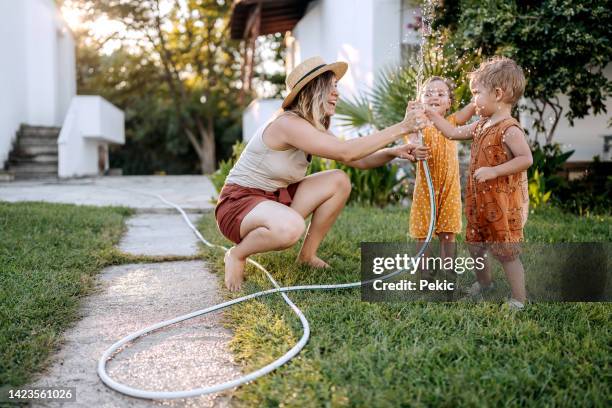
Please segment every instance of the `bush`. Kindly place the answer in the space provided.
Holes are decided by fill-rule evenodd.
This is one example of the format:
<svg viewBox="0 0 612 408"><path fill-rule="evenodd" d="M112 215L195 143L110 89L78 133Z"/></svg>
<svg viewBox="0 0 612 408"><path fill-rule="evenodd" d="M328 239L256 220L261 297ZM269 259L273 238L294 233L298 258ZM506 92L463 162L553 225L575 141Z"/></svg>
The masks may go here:
<svg viewBox="0 0 612 408"><path fill-rule="evenodd" d="M560 188L553 192L553 203L566 211L579 215L600 214L610 214L612 211L612 180L611 169L612 165L608 162L601 162L598 156L596 156L586 172L585 177L568 182Z"/></svg>
<svg viewBox="0 0 612 408"><path fill-rule="evenodd" d="M547 191L545 187L545 180L540 174L539 170L536 169L533 175L533 178L529 180L528 188L531 207L535 209L540 207L546 204L550 198L551 194L550 190Z"/></svg>
<svg viewBox="0 0 612 408"><path fill-rule="evenodd" d="M308 173L311 174L330 169L339 169L345 172L351 180L352 190L349 198L349 202L373 205L381 207L394 203L399 202L401 196L396 191L396 187L405 177L398 177L399 173L399 169L397 165L393 164L388 164L377 168L365 170L351 167L336 161L317 157L313 157Z"/></svg>
<svg viewBox="0 0 612 408"><path fill-rule="evenodd" d="M559 143L540 145L537 141L532 143L531 147L533 159L533 164L528 170L528 177L531 183L534 179L535 172L539 173L540 180L542 180L543 186L546 190L556 191L558 189L567 185L567 181L556 173L562 170L563 165L575 151L563 152Z"/></svg>
<svg viewBox="0 0 612 408"><path fill-rule="evenodd" d="M244 142L238 141L232 146L232 155L229 159L219 162L219 169L214 172L210 177L213 184L219 194L230 171L237 161L246 146Z"/></svg>

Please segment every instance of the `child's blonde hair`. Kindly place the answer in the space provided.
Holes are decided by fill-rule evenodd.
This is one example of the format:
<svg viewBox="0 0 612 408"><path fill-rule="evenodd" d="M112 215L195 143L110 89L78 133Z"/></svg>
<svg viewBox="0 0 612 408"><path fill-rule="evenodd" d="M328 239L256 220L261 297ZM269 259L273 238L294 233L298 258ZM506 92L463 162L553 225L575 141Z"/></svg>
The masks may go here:
<svg viewBox="0 0 612 408"><path fill-rule="evenodd" d="M512 59L505 57L494 57L482 63L477 69L469 74L469 79L486 87L492 92L496 87L502 89L505 94L504 102L508 103L514 106L522 96L524 92L526 81L523 71L519 65Z"/></svg>
<svg viewBox="0 0 612 408"><path fill-rule="evenodd" d="M427 85L433 82L439 81L444 83L448 88L450 103L451 101L451 106L454 104L455 98L454 92L455 88L455 83L451 79L439 76L432 76L425 80L421 87L420 93L422 93ZM421 97L421 95L418 96Z"/></svg>

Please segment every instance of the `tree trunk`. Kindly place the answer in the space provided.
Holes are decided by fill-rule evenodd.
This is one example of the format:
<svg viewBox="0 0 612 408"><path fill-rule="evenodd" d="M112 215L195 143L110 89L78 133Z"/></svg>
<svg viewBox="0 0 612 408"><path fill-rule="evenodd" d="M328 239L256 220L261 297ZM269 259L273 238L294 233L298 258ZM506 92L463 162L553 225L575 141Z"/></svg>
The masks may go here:
<svg viewBox="0 0 612 408"><path fill-rule="evenodd" d="M200 145L201 147L199 157L202 174L210 174L215 171L216 163L215 135L214 128L214 119L208 116L205 127L200 118L196 118L196 122L200 139Z"/></svg>

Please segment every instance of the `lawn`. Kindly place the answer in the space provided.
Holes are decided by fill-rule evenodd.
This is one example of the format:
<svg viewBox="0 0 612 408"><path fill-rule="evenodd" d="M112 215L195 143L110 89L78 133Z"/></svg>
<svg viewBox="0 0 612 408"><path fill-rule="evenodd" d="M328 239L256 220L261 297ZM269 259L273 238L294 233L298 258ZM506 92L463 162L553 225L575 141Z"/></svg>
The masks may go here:
<svg viewBox="0 0 612 408"><path fill-rule="evenodd" d="M105 208L43 203L13 203L0 202L0 384L17 386L27 383L34 373L40 372L52 351L58 347L63 331L76 319L80 299L94 288L94 275L105 266L125 262L124 257L113 247L119 240L124 228L124 220L132 211L124 208Z"/></svg>
<svg viewBox="0 0 612 408"><path fill-rule="evenodd" d="M612 398L610 390L610 318L612 307L609 303L534 303L521 313L513 313L501 308L499 302L463 303L367 303L361 301L358 288L343 291L299 292L289 294L311 322L312 333L309 343L298 357L271 374L238 389L235 395L239 405L250 406L460 406L606 406ZM298 246L286 251L255 256L282 285L347 282L359 280L359 242L364 241L404 241L408 215L406 210L348 207L322 245L320 255L335 267L327 272L294 265ZM235 306L226 312L228 324L235 332L231 347L246 373L282 355L302 335L299 322L278 295ZM612 217L595 216L579 218L551 208L531 214L526 230L526 241L533 242L612 242ZM244 292L249 293L272 287L263 275L249 266ZM230 244L218 233L212 214L202 218L199 227L204 236L215 243ZM223 271L220 251L204 248L204 254L216 271Z"/></svg>

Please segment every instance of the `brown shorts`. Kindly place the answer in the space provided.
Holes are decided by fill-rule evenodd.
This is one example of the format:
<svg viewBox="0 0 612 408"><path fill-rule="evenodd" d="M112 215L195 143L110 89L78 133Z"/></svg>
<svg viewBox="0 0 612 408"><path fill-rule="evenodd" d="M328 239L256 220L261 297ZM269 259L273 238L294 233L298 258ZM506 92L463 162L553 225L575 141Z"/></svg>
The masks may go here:
<svg viewBox="0 0 612 408"><path fill-rule="evenodd" d="M254 188L245 187L234 184L226 184L222 189L215 210L215 215L218 227L222 234L231 241L237 244L241 242L240 231L241 222L246 215L258 204L263 201L269 200L290 206L300 183L298 182L272 192Z"/></svg>

